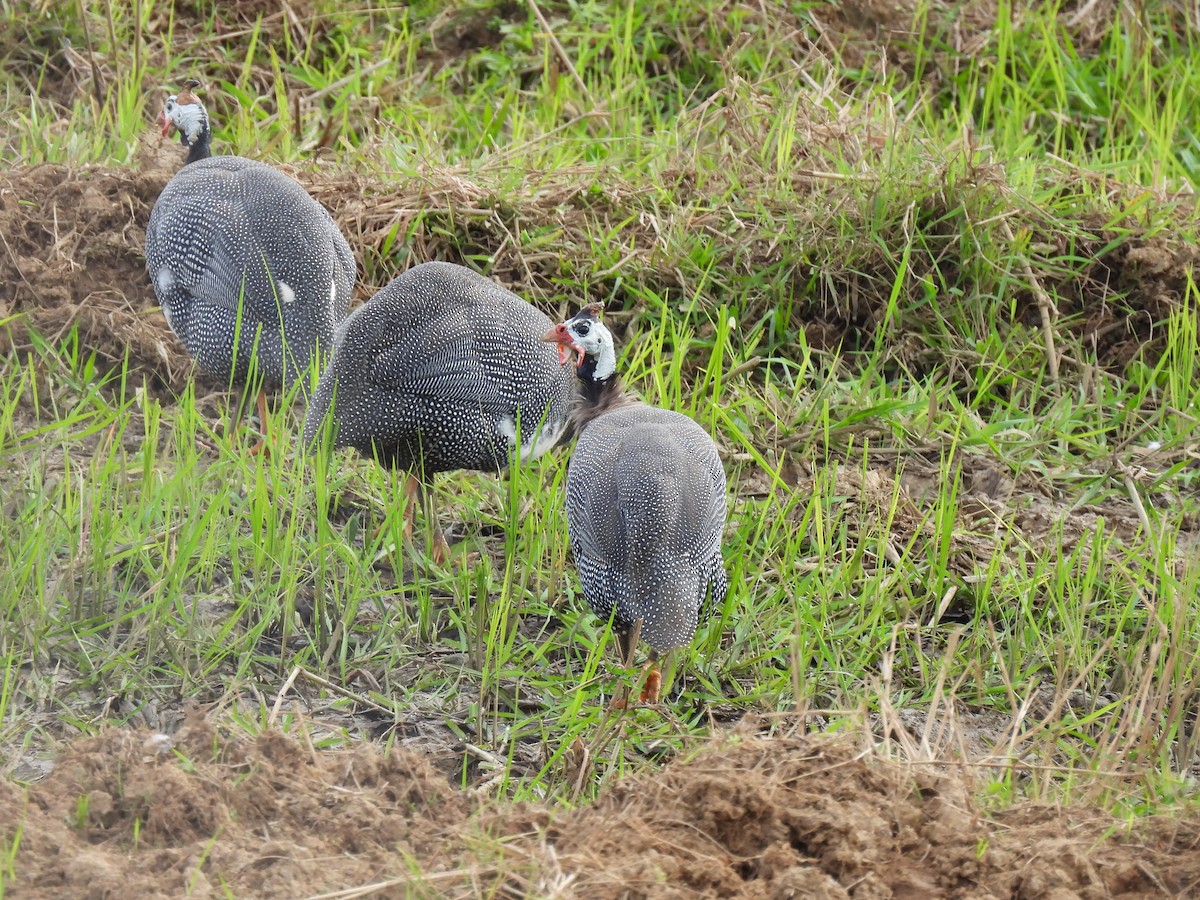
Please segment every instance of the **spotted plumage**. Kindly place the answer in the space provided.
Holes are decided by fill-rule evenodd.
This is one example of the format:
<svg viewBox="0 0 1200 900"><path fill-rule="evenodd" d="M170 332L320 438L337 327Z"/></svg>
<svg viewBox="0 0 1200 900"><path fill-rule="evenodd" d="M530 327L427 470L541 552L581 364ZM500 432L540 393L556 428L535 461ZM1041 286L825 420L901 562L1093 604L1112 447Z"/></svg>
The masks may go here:
<svg viewBox="0 0 1200 900"><path fill-rule="evenodd" d="M590 306L546 335L546 340L558 343L563 361L571 350L578 354L579 397L572 416L579 436L567 471L566 508L570 540L585 599L599 617L611 616L626 659L633 653L632 638L637 632L651 647L653 656L690 644L703 613L724 601L728 582L721 555L721 540L726 514L726 478L713 439L687 415L642 404L620 388L612 335L598 317L599 307Z"/></svg>
<svg viewBox="0 0 1200 900"><path fill-rule="evenodd" d="M146 236L147 268L169 325L205 372L232 383L244 384L253 362L266 383L288 385L305 373L315 354L323 358L332 346L335 325L346 316L356 266L349 245L326 210L293 179L272 167L236 156L210 157L211 132L207 113L189 84L183 92L169 98L159 120L165 134L174 127L189 152L184 166L167 184L153 208Z"/></svg>
<svg viewBox="0 0 1200 900"><path fill-rule="evenodd" d="M566 431L572 390L571 376L558 365L554 351L540 340L551 320L527 302L465 267L433 261L415 267L397 277L354 312L337 330L334 352L311 400L305 423L305 443L310 445L328 420L334 429L333 447L351 447L391 468L414 471L423 482L439 471L466 469L495 472L506 468L514 449L532 458L555 446Z"/></svg>

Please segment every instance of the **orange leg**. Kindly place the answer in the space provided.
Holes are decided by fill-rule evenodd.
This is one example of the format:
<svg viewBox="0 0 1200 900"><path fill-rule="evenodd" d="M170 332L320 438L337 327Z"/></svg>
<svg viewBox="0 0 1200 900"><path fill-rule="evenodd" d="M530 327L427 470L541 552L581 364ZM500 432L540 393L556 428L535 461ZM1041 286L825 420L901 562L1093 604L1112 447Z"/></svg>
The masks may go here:
<svg viewBox="0 0 1200 900"><path fill-rule="evenodd" d="M443 564L450 555L450 548L443 532L438 525L436 513L429 488L422 484L418 477L410 473L405 476L404 493L406 500L403 533L405 539L411 541L414 531L415 513L418 505L423 505L426 520L432 532L432 545L430 553L432 561L437 565Z"/></svg>
<svg viewBox="0 0 1200 900"><path fill-rule="evenodd" d="M628 687L623 687L619 695L615 695L611 701L608 708L610 712L614 712L626 709L630 707L630 692Z"/></svg>
<svg viewBox="0 0 1200 900"><path fill-rule="evenodd" d="M640 702L651 705L657 704L659 700L659 694L661 687L661 674L655 661L651 659L644 668L645 680L640 697Z"/></svg>
<svg viewBox="0 0 1200 900"><path fill-rule="evenodd" d="M432 561L437 565L442 565L448 558L450 554L450 548L444 533L439 523L431 487L423 484L424 511L426 518L427 526L431 532L431 540L432 544L430 551Z"/></svg>
<svg viewBox="0 0 1200 900"><path fill-rule="evenodd" d="M267 421L267 411L265 390L260 389L257 398L257 404L260 420L260 426L263 437L247 452L252 456L262 454L269 455L269 451L266 445L266 437L268 429Z"/></svg>
<svg viewBox="0 0 1200 900"><path fill-rule="evenodd" d="M655 655L642 668L643 685L639 696L638 703L646 705L656 705L659 701L662 679ZM623 687L619 696L615 696L609 706L609 710L618 710L625 709L632 705L631 700L631 690L627 687Z"/></svg>
<svg viewBox="0 0 1200 900"><path fill-rule="evenodd" d="M421 495L420 484L415 476L410 473L404 476L403 492L405 500L404 522L402 532L403 536L407 541L412 539L416 507Z"/></svg>
<svg viewBox="0 0 1200 900"><path fill-rule="evenodd" d="M654 662L648 662L644 668L645 680L642 690L639 696L639 703L646 705L656 705L659 701L659 697L661 686L661 674ZM630 691L629 687L624 687L619 696L615 696L609 705L610 712L629 708L631 704L630 699Z"/></svg>
<svg viewBox="0 0 1200 900"><path fill-rule="evenodd" d="M419 497L420 485L416 478L410 474L404 474L401 491L405 499L405 505L403 513L402 538L406 542L411 540L413 532L415 511ZM386 528L386 521L379 524L375 531L374 538L379 541L384 535ZM395 487L390 482L390 487Z"/></svg>
<svg viewBox="0 0 1200 900"><path fill-rule="evenodd" d="M431 522L433 530L433 545L431 549L431 556L435 564L442 565L450 555L450 548L444 533L441 528L437 525L436 520Z"/></svg>

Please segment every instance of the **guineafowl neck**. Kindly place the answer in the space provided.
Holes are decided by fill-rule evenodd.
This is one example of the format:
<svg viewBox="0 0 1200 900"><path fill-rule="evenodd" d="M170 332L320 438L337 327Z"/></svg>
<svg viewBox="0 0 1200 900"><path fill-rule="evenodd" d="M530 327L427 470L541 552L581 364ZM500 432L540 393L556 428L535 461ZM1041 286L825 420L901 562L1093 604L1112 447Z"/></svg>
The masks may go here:
<svg viewBox="0 0 1200 900"><path fill-rule="evenodd" d="M583 398L588 405L604 404L609 395L619 396L622 392L622 387L610 354L585 356L577 370L577 376L582 386Z"/></svg>
<svg viewBox="0 0 1200 900"><path fill-rule="evenodd" d="M205 129L199 136L196 141L190 145L188 154L185 160L185 165L199 160L206 159L211 157L211 134L209 130Z"/></svg>
<svg viewBox="0 0 1200 900"><path fill-rule="evenodd" d="M591 377L581 368L579 381L580 385L575 406L573 410L573 422L577 430L582 430L588 423L607 412L620 407L636 403L636 399L625 393L621 381L615 374L605 379L598 379Z"/></svg>
<svg viewBox="0 0 1200 900"><path fill-rule="evenodd" d="M615 375L606 379L581 378L581 398L583 406L589 408L603 408L611 405L613 401L623 395L622 387L618 378Z"/></svg>

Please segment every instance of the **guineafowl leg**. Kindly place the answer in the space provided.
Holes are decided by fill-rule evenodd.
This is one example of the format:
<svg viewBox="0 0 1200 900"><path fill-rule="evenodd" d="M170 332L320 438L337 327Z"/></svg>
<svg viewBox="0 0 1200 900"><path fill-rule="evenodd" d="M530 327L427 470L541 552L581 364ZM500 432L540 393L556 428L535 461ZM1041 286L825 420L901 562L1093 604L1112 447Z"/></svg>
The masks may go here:
<svg viewBox="0 0 1200 900"><path fill-rule="evenodd" d="M435 526L433 544L431 555L435 564L442 565L446 560L450 553L449 545L445 536L441 529Z"/></svg>
<svg viewBox="0 0 1200 900"><path fill-rule="evenodd" d="M421 487L419 479L414 475L410 473L404 476L403 492L405 497L404 522L402 532L405 540L412 540L414 521L416 508L421 495Z"/></svg>
<svg viewBox="0 0 1200 900"><path fill-rule="evenodd" d="M442 565L451 553L443 530L439 522L431 483L422 483L422 492L425 499L424 507L428 526L431 530L432 536L431 558L436 565Z"/></svg>
<svg viewBox="0 0 1200 900"><path fill-rule="evenodd" d="M640 639L640 634L643 620L639 619L630 625L614 622L614 634L617 644L617 650L622 663L627 668L632 667L634 655ZM613 710L626 709L630 704L630 690L629 686L623 686L619 696L614 696L609 708Z"/></svg>
<svg viewBox="0 0 1200 900"><path fill-rule="evenodd" d="M265 389L260 388L257 397L257 404L260 420L260 427L262 434L259 441L247 452L251 456L269 452L266 447L267 423L267 410Z"/></svg>
<svg viewBox="0 0 1200 900"><path fill-rule="evenodd" d="M631 624L625 625L614 621L613 631L617 644L617 650L622 663L626 667L632 667L634 655L640 640L640 635L643 619L638 619Z"/></svg>
<svg viewBox="0 0 1200 900"><path fill-rule="evenodd" d="M404 531L405 537L411 540L414 528L414 517L417 506L421 505L427 525L431 531L431 544L430 555L435 564L440 565L444 563L449 554L449 547L444 534L438 523L437 514L432 492L432 486L414 473L407 476L404 490L407 500Z"/></svg>
<svg viewBox="0 0 1200 900"><path fill-rule="evenodd" d="M639 698L641 703L653 705L658 703L661 686L661 673L658 667L656 659L652 657L646 664L643 670L646 678Z"/></svg>

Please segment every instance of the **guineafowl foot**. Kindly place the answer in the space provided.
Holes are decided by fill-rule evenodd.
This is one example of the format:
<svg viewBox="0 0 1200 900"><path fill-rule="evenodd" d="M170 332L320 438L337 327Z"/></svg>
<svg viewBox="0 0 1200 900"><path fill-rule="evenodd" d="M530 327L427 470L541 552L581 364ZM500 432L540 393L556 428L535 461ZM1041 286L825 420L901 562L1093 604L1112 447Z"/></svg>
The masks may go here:
<svg viewBox="0 0 1200 900"><path fill-rule="evenodd" d="M266 444L266 436L268 432L266 397L265 390L260 389L257 396L257 406L259 415L259 419L262 435L256 444L249 449L248 454L250 456L262 455L269 458L270 452Z"/></svg>
<svg viewBox="0 0 1200 900"><path fill-rule="evenodd" d="M448 561L452 555L457 555L459 563L465 567L469 567L482 560L482 554L474 550L456 554L452 549L461 539L450 540L444 531L435 528L433 541L430 553L431 560L437 565L441 565Z"/></svg>
<svg viewBox="0 0 1200 900"><path fill-rule="evenodd" d="M443 531L439 528L435 527L433 530L434 534L431 553L431 557L434 563L439 566L445 563L450 554L450 548Z"/></svg>
<svg viewBox="0 0 1200 900"><path fill-rule="evenodd" d="M658 703L661 686L661 674L656 664L652 661L645 666L645 680L639 700L645 704L654 705Z"/></svg>
<svg viewBox="0 0 1200 900"><path fill-rule="evenodd" d="M619 696L615 696L608 706L609 712L618 712L626 709L631 706L629 692L628 688L624 688Z"/></svg>
<svg viewBox="0 0 1200 900"><path fill-rule="evenodd" d="M655 661L649 661L642 670L645 678L638 702L645 705L656 705L659 701L661 686L661 674ZM619 694L609 704L609 711L618 711L627 709L634 705L631 700L631 692L628 687L624 687Z"/></svg>

